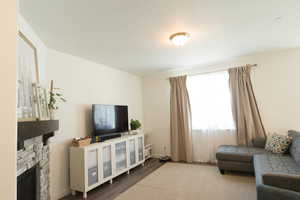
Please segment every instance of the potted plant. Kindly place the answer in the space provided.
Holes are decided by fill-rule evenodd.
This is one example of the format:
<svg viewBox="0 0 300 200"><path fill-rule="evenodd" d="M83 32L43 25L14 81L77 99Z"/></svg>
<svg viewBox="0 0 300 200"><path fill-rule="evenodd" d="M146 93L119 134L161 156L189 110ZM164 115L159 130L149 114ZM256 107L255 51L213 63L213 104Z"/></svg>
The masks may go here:
<svg viewBox="0 0 300 200"><path fill-rule="evenodd" d="M55 117L55 112L58 108L57 102L58 103L59 101L63 102L66 102L66 100L61 93L59 93L60 88L55 88L54 85L53 80L51 80L49 95L49 101L48 106L50 114L50 119L54 119Z"/></svg>
<svg viewBox="0 0 300 200"><path fill-rule="evenodd" d="M141 124L139 120L136 120L132 119L131 118L130 123L131 130L136 130L140 128L141 126Z"/></svg>

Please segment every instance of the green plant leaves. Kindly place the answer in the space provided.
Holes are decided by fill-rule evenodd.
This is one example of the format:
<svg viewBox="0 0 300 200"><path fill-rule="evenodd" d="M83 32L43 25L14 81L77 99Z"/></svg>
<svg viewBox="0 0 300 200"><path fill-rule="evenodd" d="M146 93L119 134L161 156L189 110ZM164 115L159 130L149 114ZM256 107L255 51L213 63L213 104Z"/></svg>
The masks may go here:
<svg viewBox="0 0 300 200"><path fill-rule="evenodd" d="M141 127L141 122L140 124L139 120L135 120L131 119L130 121L130 125L132 130L135 130Z"/></svg>
<svg viewBox="0 0 300 200"><path fill-rule="evenodd" d="M67 101L63 96L62 94L55 91L55 93L53 90L60 90L60 88L52 88L54 89L51 91L49 91L49 99L48 108L51 109L56 109L60 108L56 105L58 102L58 101L65 102Z"/></svg>

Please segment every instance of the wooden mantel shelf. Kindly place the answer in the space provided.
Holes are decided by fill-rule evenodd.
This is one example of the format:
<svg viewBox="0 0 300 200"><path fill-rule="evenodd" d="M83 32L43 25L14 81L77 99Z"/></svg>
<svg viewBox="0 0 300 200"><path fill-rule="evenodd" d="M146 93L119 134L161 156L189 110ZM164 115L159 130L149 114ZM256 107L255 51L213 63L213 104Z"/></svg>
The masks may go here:
<svg viewBox="0 0 300 200"><path fill-rule="evenodd" d="M46 120L44 121L34 121L18 122L18 127L17 131L18 139L18 150L23 148L24 146L24 141L28 139L42 135L44 144L45 144L48 139L49 138L53 136L54 136L54 132L58 130L59 126L59 121L57 120Z"/></svg>

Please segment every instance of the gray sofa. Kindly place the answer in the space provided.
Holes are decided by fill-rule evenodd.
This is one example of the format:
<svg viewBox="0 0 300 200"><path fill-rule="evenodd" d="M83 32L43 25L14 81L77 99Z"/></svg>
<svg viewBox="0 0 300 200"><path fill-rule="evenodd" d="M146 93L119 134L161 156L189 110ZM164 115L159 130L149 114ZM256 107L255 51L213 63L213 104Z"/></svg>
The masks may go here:
<svg viewBox="0 0 300 200"><path fill-rule="evenodd" d="M218 167L221 173L223 174L227 171L237 171L254 173L256 178L257 198L259 200L300 200L300 132L293 131L289 131L289 135L294 139L287 154L275 154L264 151L264 141L260 139L253 141L254 147L246 147L223 145L219 147L216 154Z"/></svg>

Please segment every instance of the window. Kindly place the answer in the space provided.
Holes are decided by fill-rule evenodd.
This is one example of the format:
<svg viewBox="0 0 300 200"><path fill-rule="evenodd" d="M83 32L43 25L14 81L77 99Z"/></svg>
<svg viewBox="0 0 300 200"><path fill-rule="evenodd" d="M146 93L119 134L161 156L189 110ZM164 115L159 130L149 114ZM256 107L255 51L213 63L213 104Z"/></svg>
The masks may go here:
<svg viewBox="0 0 300 200"><path fill-rule="evenodd" d="M202 75L192 76L188 77L187 82L187 86L189 94L191 106L192 118L192 125L193 130L220 129L234 129L234 125L232 115L231 104L231 100L228 81L229 77L228 73L225 70L224 72L220 72Z"/></svg>

